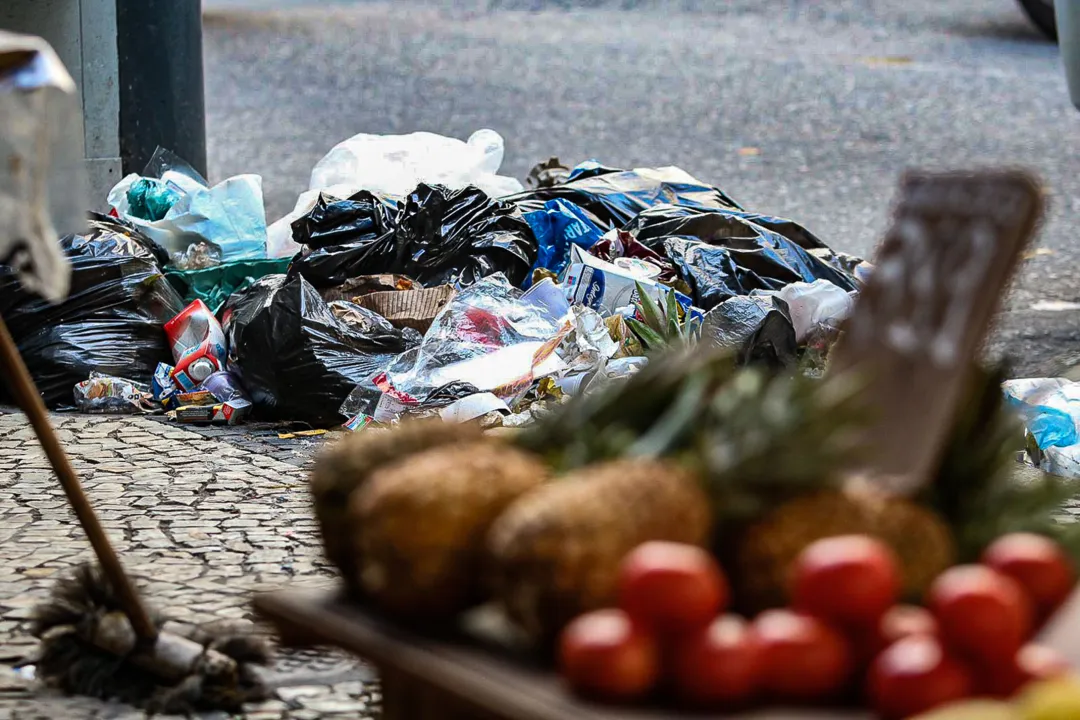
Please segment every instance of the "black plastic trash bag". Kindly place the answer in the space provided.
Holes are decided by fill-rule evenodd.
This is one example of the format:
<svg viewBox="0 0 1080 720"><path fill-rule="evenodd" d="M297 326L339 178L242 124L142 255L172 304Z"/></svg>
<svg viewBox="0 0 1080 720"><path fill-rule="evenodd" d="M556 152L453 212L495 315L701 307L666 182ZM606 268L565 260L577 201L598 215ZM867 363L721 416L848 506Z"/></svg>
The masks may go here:
<svg viewBox="0 0 1080 720"><path fill-rule="evenodd" d="M736 353L737 361L741 364L755 364L773 368L794 366L798 359L798 349L794 327L783 303L772 298L759 296L747 297L731 297L705 314L702 324L701 342L710 346L728 349Z"/></svg>
<svg viewBox="0 0 1080 720"><path fill-rule="evenodd" d="M254 403L253 414L264 419L284 419L305 421L318 426L340 423L339 407L354 387L382 370L398 354L419 344L421 337L417 331L396 329L375 313L356 307L369 315L365 333L338 319L314 287L303 278L272 275L262 279L246 290L232 296L226 306L223 322L229 349L229 369L237 373Z"/></svg>
<svg viewBox="0 0 1080 720"><path fill-rule="evenodd" d="M361 275L389 272L399 262L392 233L394 208L391 203L367 191L362 191L348 199L342 200L324 194L320 195L311 211L291 224L294 241L307 247L290 265L289 276L301 275L316 288L323 289L339 286L348 279Z"/></svg>
<svg viewBox="0 0 1080 720"><path fill-rule="evenodd" d="M347 201L321 200L311 212L293 223L294 241L316 248L301 255L290 268L289 276L302 275L317 288L335 287L351 277L389 273L405 274L426 286L449 284L464 288L487 276L501 271L517 286L526 280L537 257L537 241L517 206L492 199L474 185L455 191L442 186L421 184L406 198L396 217L391 220L385 206L371 193L361 193ZM344 244L325 244L347 239Z"/></svg>
<svg viewBox="0 0 1080 720"><path fill-rule="evenodd" d="M538 254L537 242L521 211L513 204L492 199L473 185L459 190L450 190L442 186L421 184L409 195L398 218L395 241L404 262L400 271L428 287L445 284L466 287L489 275L502 272L514 286L520 286L529 276Z"/></svg>
<svg viewBox="0 0 1080 720"><path fill-rule="evenodd" d="M824 247L815 237L792 222L765 217L768 223L785 230L783 235L748 219L764 217L738 211L701 209L669 206L661 206L644 211L625 226L624 230L645 247L664 254L675 264L681 277L692 289L695 305L707 310L731 297L747 295L756 290L777 290L793 282L825 279L848 291L858 289L854 277L817 256L791 238Z"/></svg>
<svg viewBox="0 0 1080 720"><path fill-rule="evenodd" d="M577 167L565 183L528 191L504 198L505 201L515 203L525 212L542 210L547 201L555 199L567 200L581 207L601 229L608 230L624 226L641 212L658 205L667 205L711 209L722 208L741 210L736 202L719 189L702 183L678 168L672 167L654 169L622 170L604 167L594 163L586 163Z"/></svg>
<svg viewBox="0 0 1080 720"><path fill-rule="evenodd" d="M172 362L172 354L161 326L185 307L181 299L164 276L158 264L158 251L152 242L128 223L103 215L92 214L85 234L62 237L60 244L72 267L70 294L67 299L55 306L24 290L9 267L0 268L0 313L12 334L46 404L51 407L69 406L74 403L73 389L76 383L89 379L91 372L123 377L149 385L158 362ZM0 393L7 394L7 388L0 383Z"/></svg>
<svg viewBox="0 0 1080 720"><path fill-rule="evenodd" d="M294 242L316 249L331 246L348 244L380 237L392 229L396 207L393 202L367 191L361 191L347 199L340 199L321 193L314 207L305 215L292 222L291 227Z"/></svg>

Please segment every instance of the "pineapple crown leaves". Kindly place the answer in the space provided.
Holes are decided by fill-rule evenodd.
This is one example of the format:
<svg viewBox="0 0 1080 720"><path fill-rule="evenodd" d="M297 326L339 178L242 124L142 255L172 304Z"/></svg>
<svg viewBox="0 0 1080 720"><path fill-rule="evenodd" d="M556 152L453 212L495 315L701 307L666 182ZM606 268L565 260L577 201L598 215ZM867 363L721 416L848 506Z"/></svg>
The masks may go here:
<svg viewBox="0 0 1080 720"><path fill-rule="evenodd" d="M685 395L701 398L710 396L736 373L735 358L729 351L702 347L685 348L676 346L652 355L648 364L629 378L613 383L594 392L578 395L556 409L554 413L521 432L515 440L521 446L546 457L556 470L568 470L594 461L625 456L631 446L637 456L655 456L672 453L687 443L698 421L700 400L692 402ZM671 424L666 429L660 429L666 421Z"/></svg>
<svg viewBox="0 0 1080 720"><path fill-rule="evenodd" d="M635 283L637 296L635 305L645 322L634 318L626 319L627 325L647 350L655 351L674 344L688 345L697 340L700 334L700 323L682 308L673 289L668 289L662 308L641 283Z"/></svg>
<svg viewBox="0 0 1080 720"><path fill-rule="evenodd" d="M934 480L918 499L941 514L954 529L961 560L974 560L993 539L1006 532L1023 531L1044 534L1058 539L1075 558L1080 562L1080 523L1058 521L1064 504L1080 492L1080 482L1051 475L1018 465L1015 458L1025 445L1022 424L1004 397L1000 384L1009 376L1003 365L991 368L977 367L973 370L961 412L952 429Z"/></svg>
<svg viewBox="0 0 1080 720"><path fill-rule="evenodd" d="M821 380L798 375L792 376L767 373L759 368L746 368L711 399L704 430L698 435L699 454L703 461L707 487L719 512L727 517L749 517L797 494L840 486L843 471L858 461L867 414L860 397L863 385L855 375L832 376Z"/></svg>

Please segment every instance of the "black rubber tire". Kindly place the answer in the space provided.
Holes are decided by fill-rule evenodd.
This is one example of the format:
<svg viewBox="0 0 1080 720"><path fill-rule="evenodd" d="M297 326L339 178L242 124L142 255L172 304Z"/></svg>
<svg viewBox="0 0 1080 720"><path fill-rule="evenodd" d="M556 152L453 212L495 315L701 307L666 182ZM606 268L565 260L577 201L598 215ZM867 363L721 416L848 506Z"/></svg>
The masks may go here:
<svg viewBox="0 0 1080 720"><path fill-rule="evenodd" d="M1039 30L1047 37L1055 42L1058 40L1053 0L1017 0L1025 13Z"/></svg>

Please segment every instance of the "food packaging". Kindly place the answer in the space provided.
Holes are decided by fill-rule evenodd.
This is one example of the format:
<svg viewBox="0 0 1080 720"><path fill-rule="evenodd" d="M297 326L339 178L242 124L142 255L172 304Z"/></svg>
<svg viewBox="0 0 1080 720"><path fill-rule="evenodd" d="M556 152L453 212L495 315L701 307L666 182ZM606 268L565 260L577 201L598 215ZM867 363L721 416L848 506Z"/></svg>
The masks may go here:
<svg viewBox="0 0 1080 720"><path fill-rule="evenodd" d="M574 245L571 249L571 260L562 283L567 297L571 303L584 305L606 316L614 314L621 308L634 305L638 299L637 288L638 283L649 292L657 302L662 302L669 289L653 280L654 275L645 263L631 264L621 267L594 257ZM692 302L689 297L676 291L676 297L684 309L690 309Z"/></svg>
<svg viewBox="0 0 1080 720"><path fill-rule="evenodd" d="M171 346L176 365L171 374L174 383L181 389L189 392L195 389L211 375L224 369L226 360L225 335L216 318L202 300L195 300L163 327Z"/></svg>

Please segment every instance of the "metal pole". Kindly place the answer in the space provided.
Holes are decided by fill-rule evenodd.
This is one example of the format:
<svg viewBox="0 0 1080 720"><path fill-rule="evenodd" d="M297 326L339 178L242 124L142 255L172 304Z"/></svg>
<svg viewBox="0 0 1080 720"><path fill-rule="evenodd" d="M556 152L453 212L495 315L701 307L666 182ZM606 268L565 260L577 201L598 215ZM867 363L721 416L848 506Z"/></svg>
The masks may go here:
<svg viewBox="0 0 1080 720"><path fill-rule="evenodd" d="M172 151L205 176L207 160L203 74L201 0L116 0L120 96L120 153L124 173L141 172L159 145Z"/></svg>

